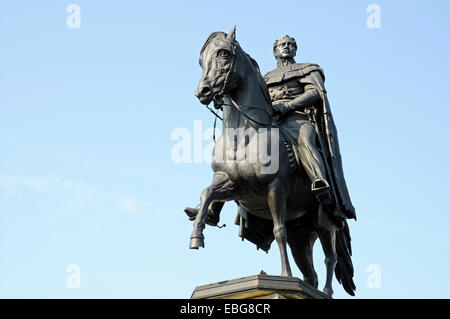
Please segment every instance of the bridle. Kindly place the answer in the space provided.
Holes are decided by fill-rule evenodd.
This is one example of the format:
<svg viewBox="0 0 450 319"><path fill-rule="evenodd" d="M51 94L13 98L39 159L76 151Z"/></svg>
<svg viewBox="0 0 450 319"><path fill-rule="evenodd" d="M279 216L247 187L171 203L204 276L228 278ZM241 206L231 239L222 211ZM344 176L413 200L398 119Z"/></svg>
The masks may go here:
<svg viewBox="0 0 450 319"><path fill-rule="evenodd" d="M236 64L236 43L231 43L232 53L232 58L229 69L228 70L225 76L225 80L224 80L222 88L220 92L214 95L213 99L214 101L215 108L220 107L225 104L223 102L223 97L226 93L227 94L229 82L230 75L233 70L234 73L234 69Z"/></svg>
<svg viewBox="0 0 450 319"><path fill-rule="evenodd" d="M221 109L223 105L229 106L233 106L238 109L241 114L249 120L261 126L266 127L271 127L271 122L269 119L269 123L263 123L256 120L252 118L244 112L239 104L234 101L230 94L228 94L228 89L230 74L235 71L236 61L236 43L231 43L232 50L232 59L230 63L230 66L226 74L221 91L217 93L213 96L214 107L217 109ZM214 123L214 129L215 131L217 117L218 118L223 121L221 117L208 106L207 107L216 117ZM228 97L232 104L228 104L224 102L223 98L225 95ZM215 141L215 132L213 135ZM250 106L246 106L244 107L250 108Z"/></svg>

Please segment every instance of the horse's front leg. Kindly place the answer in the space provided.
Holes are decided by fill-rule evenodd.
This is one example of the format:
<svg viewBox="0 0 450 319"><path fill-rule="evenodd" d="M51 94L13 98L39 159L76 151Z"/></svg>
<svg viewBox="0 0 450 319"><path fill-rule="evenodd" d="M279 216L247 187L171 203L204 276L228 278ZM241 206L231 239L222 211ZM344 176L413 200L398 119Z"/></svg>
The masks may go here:
<svg viewBox="0 0 450 319"><path fill-rule="evenodd" d="M204 240L203 229L205 228L205 224L208 208L210 204L217 200L232 200L234 195L236 191L236 187L235 183L231 181L227 175L223 173L215 173L213 179L212 184L205 189L203 191L200 199L201 201L197 216L196 216L193 227L194 228L190 239L190 249L197 249L200 247L204 247Z"/></svg>
<svg viewBox="0 0 450 319"><path fill-rule="evenodd" d="M268 202L270 209L273 221L274 227L273 232L278 245L280 250L281 259L282 267L282 271L281 276L292 276L291 269L289 263L286 245L287 241L287 233L285 225L286 213L286 198L285 193L283 190L283 186L279 178L277 178L269 185L268 196Z"/></svg>

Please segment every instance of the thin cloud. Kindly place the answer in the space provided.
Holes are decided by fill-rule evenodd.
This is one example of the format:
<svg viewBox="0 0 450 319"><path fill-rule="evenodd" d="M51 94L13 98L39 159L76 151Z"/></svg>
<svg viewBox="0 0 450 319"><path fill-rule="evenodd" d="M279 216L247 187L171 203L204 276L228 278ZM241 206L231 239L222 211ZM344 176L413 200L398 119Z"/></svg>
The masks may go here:
<svg viewBox="0 0 450 319"><path fill-rule="evenodd" d="M89 204L102 204L112 205L116 211L130 215L140 212L144 213L148 212L149 202L136 199L129 195L106 192L95 188L85 183L78 181L68 180L62 179L55 175L41 177L37 176L0 175L0 191L6 192L10 196L26 196L26 192L41 193L48 195L58 195L59 199L62 191L67 206L85 206Z"/></svg>

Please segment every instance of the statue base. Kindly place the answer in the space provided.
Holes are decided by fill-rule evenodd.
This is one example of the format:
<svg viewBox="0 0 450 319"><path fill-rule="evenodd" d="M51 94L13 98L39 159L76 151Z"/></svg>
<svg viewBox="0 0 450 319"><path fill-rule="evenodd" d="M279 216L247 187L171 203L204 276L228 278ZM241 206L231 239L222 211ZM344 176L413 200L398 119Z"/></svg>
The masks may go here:
<svg viewBox="0 0 450 319"><path fill-rule="evenodd" d="M272 276L264 274L251 276L204 285L196 287L190 299L330 299L330 297L296 277L290 277Z"/></svg>

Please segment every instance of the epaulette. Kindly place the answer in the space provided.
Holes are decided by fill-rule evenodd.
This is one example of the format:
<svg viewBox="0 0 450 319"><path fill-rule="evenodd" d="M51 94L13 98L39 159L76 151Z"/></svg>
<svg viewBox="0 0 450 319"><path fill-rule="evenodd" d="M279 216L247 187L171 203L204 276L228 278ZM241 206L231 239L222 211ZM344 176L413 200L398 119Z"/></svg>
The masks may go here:
<svg viewBox="0 0 450 319"><path fill-rule="evenodd" d="M296 64L291 64L287 66L280 67L274 70L267 73L264 77L264 79L267 85L271 85L297 77L302 77L314 71L318 71L322 76L324 80L324 70L318 65L311 63L294 63Z"/></svg>

